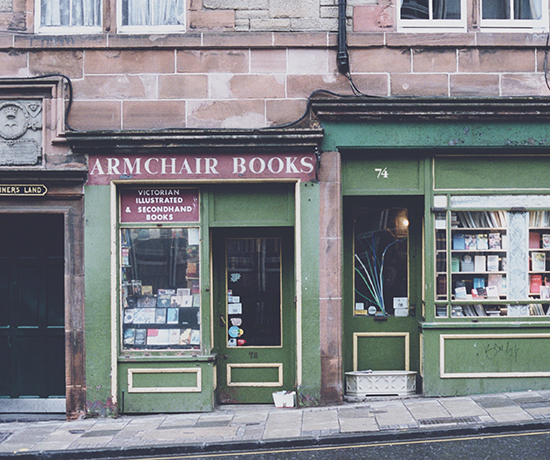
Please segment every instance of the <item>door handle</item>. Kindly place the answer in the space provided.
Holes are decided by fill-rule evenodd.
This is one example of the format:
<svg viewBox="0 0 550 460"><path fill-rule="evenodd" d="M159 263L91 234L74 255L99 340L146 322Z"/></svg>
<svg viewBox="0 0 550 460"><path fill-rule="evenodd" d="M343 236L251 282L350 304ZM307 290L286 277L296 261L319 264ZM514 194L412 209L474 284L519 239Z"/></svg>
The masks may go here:
<svg viewBox="0 0 550 460"><path fill-rule="evenodd" d="M225 317L222 313L222 315L220 315L219 319L219 323L220 327L224 327L226 326L226 322Z"/></svg>

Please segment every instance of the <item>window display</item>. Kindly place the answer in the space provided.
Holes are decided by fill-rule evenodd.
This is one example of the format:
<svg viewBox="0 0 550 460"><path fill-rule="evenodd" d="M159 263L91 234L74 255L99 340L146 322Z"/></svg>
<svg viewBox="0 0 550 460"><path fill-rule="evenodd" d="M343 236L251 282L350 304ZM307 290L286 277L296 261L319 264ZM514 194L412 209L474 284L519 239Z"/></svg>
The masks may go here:
<svg viewBox="0 0 550 460"><path fill-rule="evenodd" d="M123 336L123 349L200 349L200 308L201 304L199 270L199 227L188 228L123 228L120 235L121 281L121 296Z"/></svg>
<svg viewBox="0 0 550 460"><path fill-rule="evenodd" d="M408 214L407 208L356 208L354 217L355 247L355 315L387 316L391 315L400 316L408 316Z"/></svg>
<svg viewBox="0 0 550 460"><path fill-rule="evenodd" d="M467 211L435 212L435 305L437 317L447 317L478 316L483 317L516 316L538 316L550 314L550 267L547 263L550 253L550 211L526 211L519 208L517 211Z"/></svg>

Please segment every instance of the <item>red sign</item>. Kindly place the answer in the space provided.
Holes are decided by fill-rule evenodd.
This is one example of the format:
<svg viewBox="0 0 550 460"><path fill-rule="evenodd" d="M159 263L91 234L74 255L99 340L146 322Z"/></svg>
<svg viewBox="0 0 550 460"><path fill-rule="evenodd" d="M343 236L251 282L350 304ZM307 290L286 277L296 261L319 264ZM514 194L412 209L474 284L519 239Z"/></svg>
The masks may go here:
<svg viewBox="0 0 550 460"><path fill-rule="evenodd" d="M192 188L171 187L169 188L161 187L155 188L146 187L135 189L120 189L120 221L124 223L159 223L182 222L195 222L199 220L199 198L198 189Z"/></svg>
<svg viewBox="0 0 550 460"><path fill-rule="evenodd" d="M259 155L249 154L235 155L223 154L209 157L189 156L142 156L134 155L109 157L105 156L90 155L88 185L108 185L111 180L118 180L122 179L135 180L165 179L169 180L180 179L228 179L295 178L304 181L315 179L315 154L301 154Z"/></svg>

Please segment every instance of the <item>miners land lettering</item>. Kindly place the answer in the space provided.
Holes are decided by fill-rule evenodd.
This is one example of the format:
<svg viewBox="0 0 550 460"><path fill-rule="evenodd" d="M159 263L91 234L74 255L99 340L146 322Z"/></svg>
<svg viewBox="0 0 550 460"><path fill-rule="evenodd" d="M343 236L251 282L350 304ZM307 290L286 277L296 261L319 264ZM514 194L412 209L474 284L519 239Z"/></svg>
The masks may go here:
<svg viewBox="0 0 550 460"><path fill-rule="evenodd" d="M44 196L47 192L47 188L45 185L33 184L24 185L18 184L8 184L4 185L0 185L0 196Z"/></svg>

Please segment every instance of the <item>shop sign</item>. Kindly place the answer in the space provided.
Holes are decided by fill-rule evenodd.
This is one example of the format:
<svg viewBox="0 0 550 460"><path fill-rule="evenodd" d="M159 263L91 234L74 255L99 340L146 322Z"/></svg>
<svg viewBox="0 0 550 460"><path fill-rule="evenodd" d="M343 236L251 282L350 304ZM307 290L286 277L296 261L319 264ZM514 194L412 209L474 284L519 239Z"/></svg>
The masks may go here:
<svg viewBox="0 0 550 460"><path fill-rule="evenodd" d="M112 180L132 180L214 179L254 179L295 178L304 181L315 179L315 168L316 160L314 154L286 154L272 155L240 154L231 155L225 154L210 156L142 156L134 155L110 157L106 156L90 155L88 185L107 185Z"/></svg>
<svg viewBox="0 0 550 460"><path fill-rule="evenodd" d="M155 188L145 187L136 189L121 189L120 194L120 220L124 223L160 223L183 222L197 222L199 219L199 198L198 189L194 188L168 187L170 188L162 187Z"/></svg>
<svg viewBox="0 0 550 460"><path fill-rule="evenodd" d="M46 186L41 184L0 184L0 196L45 196L48 190Z"/></svg>

